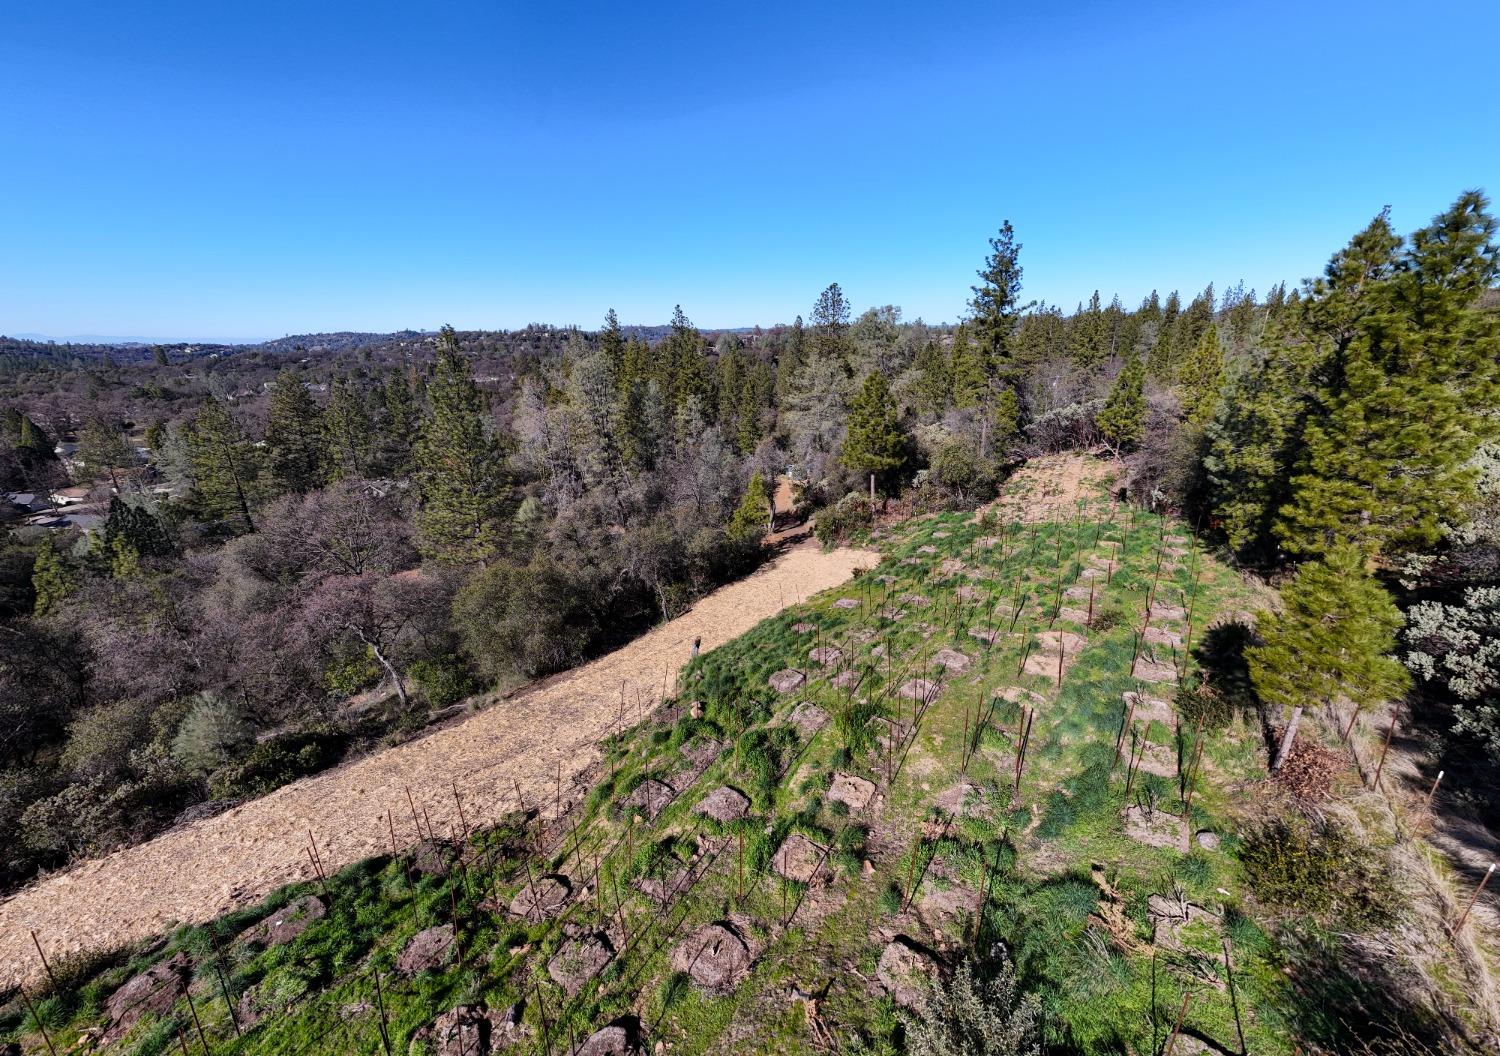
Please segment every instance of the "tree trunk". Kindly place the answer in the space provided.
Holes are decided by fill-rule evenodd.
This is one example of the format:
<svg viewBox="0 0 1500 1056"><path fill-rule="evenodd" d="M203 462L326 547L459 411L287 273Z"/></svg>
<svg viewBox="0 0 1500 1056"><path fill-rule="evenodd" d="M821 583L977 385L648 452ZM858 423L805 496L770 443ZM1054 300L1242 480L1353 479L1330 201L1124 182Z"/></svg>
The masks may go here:
<svg viewBox="0 0 1500 1056"><path fill-rule="evenodd" d="M403 710L409 706L409 699L402 680L397 670L376 644L370 641L363 633L359 633L359 637L371 650L377 661L386 671L394 685Z"/></svg>
<svg viewBox="0 0 1500 1056"><path fill-rule="evenodd" d="M1284 731L1280 745L1272 768L1273 772L1279 771L1285 762L1294 743L1298 728L1304 708L1300 705L1293 708L1290 719Z"/></svg>

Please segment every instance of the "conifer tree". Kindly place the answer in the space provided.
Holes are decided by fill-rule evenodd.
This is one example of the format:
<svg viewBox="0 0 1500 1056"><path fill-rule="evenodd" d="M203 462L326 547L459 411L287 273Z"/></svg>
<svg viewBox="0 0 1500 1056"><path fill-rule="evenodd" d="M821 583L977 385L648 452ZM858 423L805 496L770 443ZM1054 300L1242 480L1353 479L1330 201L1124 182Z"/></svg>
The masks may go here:
<svg viewBox="0 0 1500 1056"><path fill-rule="evenodd" d="M237 520L244 531L255 532L250 505L260 486L260 465L255 448L226 407L216 400L210 399L188 423L185 435L192 485L190 500L200 515L208 520L224 523Z"/></svg>
<svg viewBox="0 0 1500 1056"><path fill-rule="evenodd" d="M428 389L429 405L416 448L417 476L421 502L417 518L423 552L444 564L482 564L494 556L500 543L501 521L507 491L501 446L486 428L487 409L485 397L474 381L470 362L459 350L453 328L445 325L439 333L437 362Z"/></svg>
<svg viewBox="0 0 1500 1056"><path fill-rule="evenodd" d="M611 308L606 312L604 328L600 332L599 342L601 350L608 361L614 376L618 379L625 365L626 342L615 310Z"/></svg>
<svg viewBox="0 0 1500 1056"><path fill-rule="evenodd" d="M802 316L798 314L788 331L785 342L777 361L776 386L775 393L779 402L793 389L797 375L805 364L806 354L805 330Z"/></svg>
<svg viewBox="0 0 1500 1056"><path fill-rule="evenodd" d="M1182 389L1182 409L1189 423L1197 427L1204 426L1212 416L1217 404L1223 379L1224 359L1217 326L1210 324L1200 337L1190 357L1186 360L1180 373Z"/></svg>
<svg viewBox="0 0 1500 1056"><path fill-rule="evenodd" d="M325 461L329 478L334 481L368 476L372 465L374 427L363 396L347 378L336 378L330 386L330 397L323 416L323 426L327 450Z"/></svg>
<svg viewBox="0 0 1500 1056"><path fill-rule="evenodd" d="M869 475L872 503L879 476L903 468L908 458L908 439L902 427L895 402L884 375L873 370L865 379L853 400L849 410L847 434L841 452L842 461L852 469Z"/></svg>
<svg viewBox="0 0 1500 1056"><path fill-rule="evenodd" d="M1081 308L1072 321L1072 339L1070 343L1070 355L1083 369L1093 369L1108 357L1110 350L1108 322L1101 304L1099 291L1095 290L1086 309Z"/></svg>
<svg viewBox="0 0 1500 1056"><path fill-rule="evenodd" d="M1020 316L1025 309L1020 303L1023 270L1019 262L1020 244L1015 243L1012 224L1006 219L997 236L989 240L991 250L982 269L976 272L982 283L970 288L973 296L969 303L976 338L983 360L1002 373L1009 369L1014 358L1011 342Z"/></svg>
<svg viewBox="0 0 1500 1056"><path fill-rule="evenodd" d="M1369 573L1364 552L1352 545L1342 545L1329 550L1321 560L1305 563L1281 593L1281 611L1262 614L1258 624L1261 643L1246 650L1251 680L1262 701L1291 715L1277 760L1278 768L1290 749L1303 708L1347 699L1356 707L1398 696L1409 686L1409 675L1391 655L1402 618L1391 597Z"/></svg>
<svg viewBox="0 0 1500 1056"><path fill-rule="evenodd" d="M411 472L413 440L419 426L421 416L415 395L404 371L396 370L388 375L381 389L380 398L383 413L381 422L378 466L381 473L392 477L405 477Z"/></svg>
<svg viewBox="0 0 1500 1056"><path fill-rule="evenodd" d="M952 406L962 409L973 408L984 404L989 393L988 373L985 367L983 350L970 341L967 327L960 325L955 332L947 373L951 387L950 401Z"/></svg>
<svg viewBox="0 0 1500 1056"><path fill-rule="evenodd" d="M1131 349L1126 355L1125 361L1110 390L1104 406L1097 416L1096 423L1105 441L1117 456L1138 443L1144 434L1145 420L1144 380L1145 367L1138 353Z"/></svg>
<svg viewBox="0 0 1500 1056"><path fill-rule="evenodd" d="M100 416L93 416L88 419L79 435L78 460L83 466L90 480L100 480L107 477L116 493L120 492L119 468L127 466L134 462L134 457L121 432L116 424Z"/></svg>
<svg viewBox="0 0 1500 1056"><path fill-rule="evenodd" d="M291 370L282 370L271 391L265 437L268 471L275 494L302 494L320 487L325 478L324 465L325 445L322 426L322 412L305 386Z"/></svg>
<svg viewBox="0 0 1500 1056"><path fill-rule="evenodd" d="M663 389L668 395L671 411L677 415L690 400L697 400L701 405L712 406L713 390L708 360L704 354L701 334L686 316L679 305L674 308L670 332L660 349Z"/></svg>
<svg viewBox="0 0 1500 1056"><path fill-rule="evenodd" d="M953 386L949 370L949 362L937 341L929 340L922 344L914 359L913 366L916 372L916 379L913 391L920 410L933 417L939 416L947 407L952 395Z"/></svg>
<svg viewBox="0 0 1500 1056"><path fill-rule="evenodd" d="M40 542L34 558L32 574L32 584L34 595L34 614L40 617L49 615L59 610L63 602L76 586L77 577L63 556L58 553L50 536L44 536Z"/></svg>
<svg viewBox="0 0 1500 1056"><path fill-rule="evenodd" d="M744 498L732 516L726 530L730 540L741 544L759 540L761 536L770 531L771 508L770 499L763 476L760 471L754 471L751 476Z"/></svg>
<svg viewBox="0 0 1500 1056"><path fill-rule="evenodd" d="M1174 341L1180 313L1180 296L1174 289L1168 296L1162 308L1156 340L1147 359L1147 371L1150 376L1161 381L1169 381L1174 377L1175 357Z"/></svg>
<svg viewBox="0 0 1500 1056"><path fill-rule="evenodd" d="M830 359L836 362L847 371L851 369L849 361L851 351L849 337L851 309L838 283L831 283L819 296L812 311L811 320L813 327L809 351L810 357Z"/></svg>
<svg viewBox="0 0 1500 1056"><path fill-rule="evenodd" d="M1375 551L1406 551L1438 542L1444 521L1456 520L1472 494L1476 474L1469 462L1482 443L1500 430L1500 319L1477 304L1500 270L1500 250L1493 241L1497 226L1481 193L1468 192L1429 226L1414 234L1397 267L1375 295L1374 310L1360 319L1349 341L1338 345L1326 371L1327 380L1304 434L1305 453L1291 482L1291 495L1276 529L1285 547L1295 553L1318 554L1345 540Z"/></svg>

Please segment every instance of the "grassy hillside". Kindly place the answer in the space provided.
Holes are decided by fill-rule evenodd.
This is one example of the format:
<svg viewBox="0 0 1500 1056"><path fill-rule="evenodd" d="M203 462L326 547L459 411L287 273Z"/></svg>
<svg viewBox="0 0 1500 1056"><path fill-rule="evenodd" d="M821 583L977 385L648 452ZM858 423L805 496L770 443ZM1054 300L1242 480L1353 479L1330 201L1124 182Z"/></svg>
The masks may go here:
<svg viewBox="0 0 1500 1056"><path fill-rule="evenodd" d="M413 854L367 861L317 883L285 889L260 906L107 958L53 967L60 985L9 1007L0 1032L44 1052L37 1018L60 1053L85 1036L110 1042L107 1051L224 1053L572 1051L606 1025L675 1053L891 1050L902 1044L902 1005L918 1005L928 982L964 961L1014 963L1022 988L1040 996L1047 1042L1084 1051L1147 1053L1195 1051L1290 1053L1298 1003L1279 951L1245 890L1239 818L1263 791L1265 749L1258 722L1234 705L1233 663L1243 632L1235 617L1265 602L1177 524L1111 501L1099 485L1039 521L1044 496L1014 492L991 512L923 517L877 532L881 566L693 661L678 700L613 743L586 797L521 805L508 824L488 832L437 833ZM1214 666L1222 693L1192 692L1203 663ZM391 827L423 829L420 804ZM604 1034L583 1051L611 1052Z"/></svg>

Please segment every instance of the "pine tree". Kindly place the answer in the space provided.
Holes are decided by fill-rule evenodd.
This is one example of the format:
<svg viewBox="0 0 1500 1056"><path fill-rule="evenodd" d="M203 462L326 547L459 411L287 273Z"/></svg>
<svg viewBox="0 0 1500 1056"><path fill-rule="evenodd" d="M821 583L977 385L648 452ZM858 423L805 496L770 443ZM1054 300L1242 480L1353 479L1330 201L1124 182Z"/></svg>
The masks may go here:
<svg viewBox="0 0 1500 1056"><path fill-rule="evenodd" d="M1087 308L1081 308L1072 321L1072 338L1070 342L1070 355L1083 369L1092 369L1104 361L1110 353L1110 342L1109 325L1102 307L1099 291L1095 290Z"/></svg>
<svg viewBox="0 0 1500 1056"><path fill-rule="evenodd" d="M413 441L420 423L421 414L412 387L403 371L395 370L388 375L380 393L382 410L379 441L379 452L375 463L381 473L393 477L405 477L411 472Z"/></svg>
<svg viewBox="0 0 1500 1056"><path fill-rule="evenodd" d="M811 313L812 331L809 353L811 357L830 359L838 363L847 371L851 369L850 358L851 350L849 336L851 309L838 283L831 283L819 296Z"/></svg>
<svg viewBox="0 0 1500 1056"><path fill-rule="evenodd" d="M670 332L660 350L663 389L668 395L671 410L674 415L678 414L690 400L697 400L701 405L710 406L713 398L712 380L700 333L678 305L674 309Z"/></svg>
<svg viewBox="0 0 1500 1056"><path fill-rule="evenodd" d="M1162 308L1156 340L1147 359L1147 372L1151 377L1163 381L1169 381L1173 379L1176 359L1174 344L1180 312L1180 296L1174 289L1168 296Z"/></svg>
<svg viewBox="0 0 1500 1056"><path fill-rule="evenodd" d="M244 531L255 532L255 526L251 514L251 504L260 487L260 466L255 447L223 404L211 398L187 424L185 437L192 481L191 503L203 519L224 523L237 519Z"/></svg>
<svg viewBox="0 0 1500 1056"><path fill-rule="evenodd" d="M363 396L350 380L340 377L331 384L329 401L323 415L323 427L327 450L325 461L330 481L369 476L372 465L374 427Z"/></svg>
<svg viewBox="0 0 1500 1056"><path fill-rule="evenodd" d="M324 465L325 445L322 426L322 412L301 380L291 370L282 370L271 391L265 437L267 462L272 488L276 494L302 494L320 487L325 478Z"/></svg>
<svg viewBox="0 0 1500 1056"><path fill-rule="evenodd" d="M605 356L615 377L618 378L625 366L626 342L615 311L612 307L606 314L604 327L599 334L599 342L601 350Z"/></svg>
<svg viewBox="0 0 1500 1056"><path fill-rule="evenodd" d="M973 296L969 303L976 337L983 359L1002 373L1009 369L1015 357L1011 344L1018 320L1025 309L1020 303L1023 270L1019 262L1020 245L1015 242L1012 224L1006 219L996 237L989 240L991 251L985 262L985 267L977 272L982 284L970 288Z"/></svg>
<svg viewBox="0 0 1500 1056"><path fill-rule="evenodd" d="M417 518L423 552L441 562L451 564L484 563L494 556L500 542L500 526L507 490L501 446L486 430L487 404L473 378L470 362L459 350L453 328L445 325L440 332L436 365L428 387L429 405L416 448L417 476L421 502Z"/></svg>
<svg viewBox="0 0 1500 1056"><path fill-rule="evenodd" d="M865 379L850 406L847 431L840 456L845 466L870 476L872 501L879 476L902 468L907 462L909 445L907 436L901 424L896 405L884 375L873 370Z"/></svg>
<svg viewBox="0 0 1500 1056"><path fill-rule="evenodd" d="M1291 746L1302 708L1312 705L1332 705L1337 699L1348 699L1356 708L1403 694L1410 682L1406 670L1390 656L1403 620L1391 597L1369 573L1363 551L1348 544L1327 551L1322 560L1305 563L1281 593L1281 611L1262 614L1258 624L1261 643L1246 650L1251 680L1261 700L1292 715L1277 761L1278 768Z"/></svg>
<svg viewBox="0 0 1500 1056"><path fill-rule="evenodd" d="M1217 326L1210 324L1200 337L1191 355L1183 365L1180 375L1182 390L1182 409L1189 423L1198 427L1205 425L1215 411L1223 381L1224 359Z"/></svg>
<svg viewBox="0 0 1500 1056"><path fill-rule="evenodd" d="M40 617L57 612L68 595L75 589L77 580L76 575L65 559L56 549L50 536L43 536L35 555L32 574L32 584L34 595L34 614Z"/></svg>
<svg viewBox="0 0 1500 1056"><path fill-rule="evenodd" d="M95 415L89 419L80 433L77 457L87 473L89 480L99 480L108 477L117 494L120 489L118 469L134 462L134 457L117 424Z"/></svg>
<svg viewBox="0 0 1500 1056"><path fill-rule="evenodd" d="M1440 540L1443 522L1457 520L1472 495L1476 473L1469 462L1482 443L1500 431L1500 318L1478 307L1478 299L1500 272L1500 250L1494 243L1496 224L1481 193L1468 192L1430 225L1413 235L1397 266L1374 296L1373 310L1358 320L1350 340L1337 346L1326 371L1327 380L1304 434L1305 455L1291 481L1291 498L1282 510L1276 533L1290 552L1316 555L1345 540L1374 551L1400 552L1431 545Z"/></svg>
<svg viewBox="0 0 1500 1056"><path fill-rule="evenodd" d="M1110 390L1104 406L1097 416L1096 423L1105 441L1117 455L1137 444L1144 435L1145 421L1144 379L1145 367L1138 353L1131 349L1126 355L1125 361Z"/></svg>
<svg viewBox="0 0 1500 1056"><path fill-rule="evenodd" d="M732 516L726 530L731 541L742 544L759 540L770 528L771 509L770 500L763 476L759 471L755 471L750 478L744 498Z"/></svg>
<svg viewBox="0 0 1500 1056"><path fill-rule="evenodd" d="M1205 432L1209 447L1204 459L1215 521L1236 551L1251 560L1267 560L1277 548L1276 522L1291 494L1293 473L1304 452L1308 419L1320 411L1319 400L1330 381L1329 366L1342 360L1367 316L1376 311L1386 283L1395 270L1400 243L1383 212L1332 257L1322 276L1308 285L1307 297L1289 297L1275 326L1268 331L1262 356L1231 378L1226 396Z"/></svg>
<svg viewBox="0 0 1500 1056"><path fill-rule="evenodd" d="M985 366L983 350L971 343L966 326L959 326L955 333L947 372L951 387L950 403L956 408L965 409L983 405L989 395L989 379Z"/></svg>
<svg viewBox="0 0 1500 1056"><path fill-rule="evenodd" d="M797 375L805 364L806 354L805 332L802 316L798 314L787 333L785 343L777 359L777 366L775 394L778 402L782 399L793 389Z"/></svg>

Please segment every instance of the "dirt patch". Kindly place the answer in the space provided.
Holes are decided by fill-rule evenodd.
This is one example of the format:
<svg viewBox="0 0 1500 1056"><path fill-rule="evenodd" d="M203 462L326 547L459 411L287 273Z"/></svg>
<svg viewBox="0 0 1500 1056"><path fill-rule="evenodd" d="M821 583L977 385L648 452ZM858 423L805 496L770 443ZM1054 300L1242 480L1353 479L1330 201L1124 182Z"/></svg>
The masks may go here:
<svg viewBox="0 0 1500 1056"><path fill-rule="evenodd" d="M862 778L844 772L835 772L828 794L828 800L842 803L855 810L861 809L867 805L875 792L874 784Z"/></svg>
<svg viewBox="0 0 1500 1056"><path fill-rule="evenodd" d="M570 900L572 893L571 880L560 874L547 874L538 877L519 891L509 905L509 911L512 916L538 923L558 915Z"/></svg>
<svg viewBox="0 0 1500 1056"><path fill-rule="evenodd" d="M842 660L843 654L840 649L829 646L823 646L812 649L809 654L810 658L813 662L825 667L837 666Z"/></svg>
<svg viewBox="0 0 1500 1056"><path fill-rule="evenodd" d="M571 1056L635 1056L641 1051L634 1039L633 1032L623 1025L611 1024L592 1034L579 1045Z"/></svg>
<svg viewBox="0 0 1500 1056"><path fill-rule="evenodd" d="M728 786L721 786L711 792L694 807L695 812L708 817L723 824L727 824L744 816L749 808L749 799L740 792Z"/></svg>
<svg viewBox="0 0 1500 1056"><path fill-rule="evenodd" d="M687 973L697 986L714 993L728 993L748 972L752 960L749 948L736 927L730 922L718 922L703 925L673 951L671 962L673 970Z"/></svg>
<svg viewBox="0 0 1500 1056"><path fill-rule="evenodd" d="M902 685L897 692L903 697L924 704L930 703L936 700L941 690L938 684L925 679L914 679Z"/></svg>
<svg viewBox="0 0 1500 1056"><path fill-rule="evenodd" d="M614 958L614 949L607 936L601 932L567 940L548 962L547 969L549 976L571 997L575 996L586 984Z"/></svg>
<svg viewBox="0 0 1500 1056"><path fill-rule="evenodd" d="M1138 680L1151 683L1175 685L1177 681L1177 670L1171 664L1141 656L1137 660L1131 676Z"/></svg>
<svg viewBox="0 0 1500 1056"><path fill-rule="evenodd" d="M1160 810L1149 810L1138 805L1130 805L1123 813L1125 833L1131 839L1150 846L1180 848L1185 845L1187 827L1184 821Z"/></svg>
<svg viewBox="0 0 1500 1056"><path fill-rule="evenodd" d="M783 694L794 692L804 686L807 680L805 675L802 671L787 669L773 673L768 680L770 687L778 693Z"/></svg>
<svg viewBox="0 0 1500 1056"><path fill-rule="evenodd" d="M832 872L826 865L827 849L798 833L792 833L780 846L772 859L772 867L782 877L804 883L820 883L832 880Z"/></svg>
<svg viewBox="0 0 1500 1056"><path fill-rule="evenodd" d="M318 896L309 895L293 901L262 922L246 930L241 936L242 941L268 947L282 945L295 939L317 920L326 916L327 908Z"/></svg>
<svg viewBox="0 0 1500 1056"><path fill-rule="evenodd" d="M874 567L878 554L845 548L825 553L815 542L795 546L756 572L703 598L688 612L597 661L526 689L511 699L423 737L285 787L267 796L36 883L0 905L0 988L37 977L41 970L29 934L36 928L50 957L121 946L157 933L173 922L200 923L257 902L278 887L313 877L305 850L311 829L327 872L390 850L385 815L394 813L398 844L409 846L419 839L408 824L403 830L407 786L438 832L460 827L451 784L458 784L469 828L492 823L516 809L515 785L530 806L552 804L559 763L566 782L598 760L597 743L618 728L625 699L624 723L636 722L654 707L700 638L705 652L731 640L782 609L847 581L856 569Z"/></svg>
<svg viewBox="0 0 1500 1056"><path fill-rule="evenodd" d="M931 665L940 666L952 674L960 674L968 670L972 663L971 658L962 652L949 648L940 649L932 658Z"/></svg>
<svg viewBox="0 0 1500 1056"><path fill-rule="evenodd" d="M455 940L454 926L450 923L429 928L415 934L408 942L396 961L396 970L403 975L411 976L440 967L446 962Z"/></svg>
<svg viewBox="0 0 1500 1056"><path fill-rule="evenodd" d="M656 779L646 778L622 801L622 806L628 812L637 812L651 822L675 799L676 792L670 785Z"/></svg>
<svg viewBox="0 0 1500 1056"><path fill-rule="evenodd" d="M987 509L995 508L1003 520L1018 520L1025 523L1048 522L1076 514L1079 499L1090 497L1118 476L1118 470L1112 463L1077 453L1063 453L1031 459L1008 479L999 498L976 512L975 521L979 520Z"/></svg>
<svg viewBox="0 0 1500 1056"><path fill-rule="evenodd" d="M122 1037L146 1015L164 1016L186 991L191 960L187 952L181 952L129 980L111 995L104 1008L110 1024L101 1040L101 1044L107 1045Z"/></svg>
<svg viewBox="0 0 1500 1056"><path fill-rule="evenodd" d="M941 974L941 963L933 953L915 941L905 936L898 936L883 949L878 962L877 974L880 981L898 1005L911 1010L919 1010L924 1003L932 983Z"/></svg>
<svg viewBox="0 0 1500 1056"><path fill-rule="evenodd" d="M828 713L823 709L808 702L799 702L793 709L787 720L789 724L796 728L804 740L809 739L827 725L830 720Z"/></svg>

